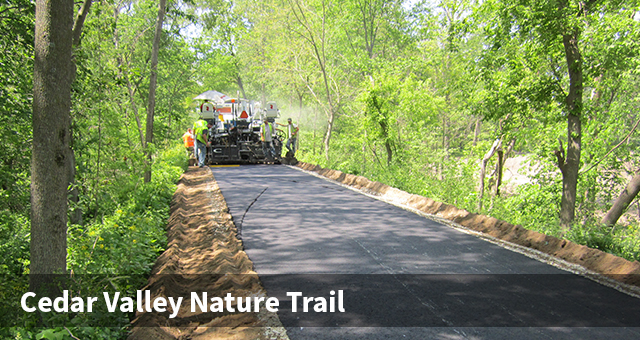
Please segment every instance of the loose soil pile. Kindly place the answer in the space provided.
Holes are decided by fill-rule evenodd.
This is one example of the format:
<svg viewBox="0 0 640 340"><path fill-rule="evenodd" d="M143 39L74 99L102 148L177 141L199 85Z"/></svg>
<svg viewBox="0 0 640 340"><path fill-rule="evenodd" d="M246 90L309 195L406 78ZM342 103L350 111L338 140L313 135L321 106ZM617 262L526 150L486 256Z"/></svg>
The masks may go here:
<svg viewBox="0 0 640 340"><path fill-rule="evenodd" d="M171 204L171 214L167 226L168 245L166 251L157 259L147 286L143 290L151 290L151 302L157 297L184 297L178 315L170 319L171 309L164 313L144 312L136 314L130 339L289 339L276 314L266 312L262 305L259 313L227 313L201 312L201 308L196 308L196 312L191 312L191 293L207 292L208 297L224 297L229 293L234 297L265 297L266 293L253 269L253 265L244 251L227 206L210 170L191 167L181 178Z"/></svg>
<svg viewBox="0 0 640 340"><path fill-rule="evenodd" d="M450 221L470 230L479 232L497 239L530 248L580 266L614 280L626 284L640 287L640 263L636 261L632 262L614 255L561 239L525 229L521 226L512 224L489 216L472 213L456 207L421 196L412 194L366 178L361 176L357 176L330 169L324 169L317 165L301 162L295 165L304 170L315 172L322 176L380 198L391 203L406 207Z"/></svg>

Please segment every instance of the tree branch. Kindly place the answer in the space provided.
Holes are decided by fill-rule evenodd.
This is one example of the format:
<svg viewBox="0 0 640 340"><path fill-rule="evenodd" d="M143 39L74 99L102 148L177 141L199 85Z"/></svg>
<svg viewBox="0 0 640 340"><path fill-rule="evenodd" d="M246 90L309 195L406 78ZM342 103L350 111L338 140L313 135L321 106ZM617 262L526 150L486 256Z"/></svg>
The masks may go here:
<svg viewBox="0 0 640 340"><path fill-rule="evenodd" d="M83 28L84 22L92 4L92 0L85 0L82 6L74 23L72 35L73 37L73 46L76 47L80 45L80 41L81 33Z"/></svg>

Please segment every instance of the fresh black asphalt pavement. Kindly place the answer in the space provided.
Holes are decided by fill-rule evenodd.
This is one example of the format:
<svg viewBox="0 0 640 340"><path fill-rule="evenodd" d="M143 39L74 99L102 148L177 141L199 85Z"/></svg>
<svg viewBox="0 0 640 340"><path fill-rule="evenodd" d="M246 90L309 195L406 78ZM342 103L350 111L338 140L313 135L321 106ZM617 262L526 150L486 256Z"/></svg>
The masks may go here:
<svg viewBox="0 0 640 340"><path fill-rule="evenodd" d="M622 339L640 339L640 301L633 297L447 226L291 167L276 164L234 167L213 167L212 171L226 201L247 252L269 295L279 298L279 316L291 339ZM291 311L292 299L286 292L300 292L295 313ZM321 297L305 304L301 297Z"/></svg>

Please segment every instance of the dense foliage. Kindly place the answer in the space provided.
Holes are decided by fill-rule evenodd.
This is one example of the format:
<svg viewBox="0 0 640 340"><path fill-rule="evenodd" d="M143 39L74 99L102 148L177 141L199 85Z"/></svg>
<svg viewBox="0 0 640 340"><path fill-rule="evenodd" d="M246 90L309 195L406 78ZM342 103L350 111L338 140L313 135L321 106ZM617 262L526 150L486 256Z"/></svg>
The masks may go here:
<svg viewBox="0 0 640 340"><path fill-rule="evenodd" d="M164 246L163 225L174 183L185 165L184 151L176 142L195 117L193 96L211 89L260 101L277 100L284 117L292 117L301 127L299 159L367 177L412 192L607 251L632 260L640 260L639 203L636 199L614 227L603 226L601 219L631 177L638 174L637 150L640 97L640 14L637 1L513 0L464 0L412 1L352 0L336 2L321 0L193 0L168 2L160 43L153 145L145 146L146 111L148 102L151 54L158 4L152 0L94 1L87 17L79 45L74 50L76 74L72 89L72 141L76 172L70 201L67 268L75 274L144 275ZM29 272L31 144L35 2L28 0L0 0L0 46L5 52L0 57L0 255L0 284L13 289L0 289L0 295L6 302L27 288L18 278ZM559 214L566 191L561 159L574 141L580 141L573 219L569 227L561 226ZM0 330L3 337L26 338L70 338L66 329L39 328L29 327ZM500 173L509 174L497 161L499 155L521 162L522 184L500 183ZM82 338L125 337L123 329L73 329L71 333ZM579 69L567 61L568 45L578 52ZM582 129L568 133L567 117L578 117ZM580 71L580 101L575 99L576 70ZM144 185L142 175L151 165L153 181ZM156 159L150 166L144 153L152 153ZM480 176L483 158L487 163L486 176ZM124 326L128 316L118 315Z"/></svg>
<svg viewBox="0 0 640 340"><path fill-rule="evenodd" d="M74 283L66 288L81 296L99 296L106 291L116 291L133 296L146 282L146 277L157 257L164 249L166 242L164 227L169 216L169 204L175 190L175 182L187 166L183 147L178 145L161 152L153 168L154 176L150 183L144 183L140 173L119 176L118 181L105 181L96 189L97 201L101 203L95 207L96 218L86 218L83 225L71 225L68 232L68 267ZM12 226L17 237L12 242L21 247L4 253L3 263L15 272L4 272L0 282L0 296L7 302L0 309L5 324L18 320L25 327L0 328L0 336L4 338L29 338L66 339L70 338L70 334L83 339L121 338L126 336L126 330L131 316L124 313L113 313L100 309L93 312L64 316L73 327L63 328L61 316L53 314L44 317L44 325L36 327L35 312L24 319L19 302L22 295L28 291L28 281L25 276L28 272L28 220L25 224ZM110 325L109 329L94 325ZM97 306L104 309L104 305Z"/></svg>
<svg viewBox="0 0 640 340"><path fill-rule="evenodd" d="M76 293L96 295L115 288L122 293L129 293L142 287L156 258L167 244L164 230L176 181L186 168L185 151L179 140L184 124L189 124L187 96L199 90L192 88L195 57L178 31L189 19L189 15L173 4L162 44L155 129L156 144L148 148L157 158L151 166L154 174L150 183L143 183L142 175L146 166L140 135L143 130L149 78L148 57L150 53L157 6L154 1L121 3L95 2L85 23L81 43L73 52L77 70L72 89L72 126L76 173L72 188L78 192L77 200L70 200L67 252L67 269L74 276ZM28 288L30 227L29 216L29 198L33 80L33 40L35 4L30 1L0 1L0 44L6 52L0 58L0 98L2 146L2 163L0 167L0 236L3 242L0 246L0 296L6 301L19 302L22 295ZM0 338L69 339L73 336L85 339L125 338L130 316L106 311L68 316L71 327L58 327L61 317L56 315L21 319L20 306L7 302L0 310L4 324L10 323L24 327L0 328ZM81 326L102 324L116 326L112 328L90 328Z"/></svg>

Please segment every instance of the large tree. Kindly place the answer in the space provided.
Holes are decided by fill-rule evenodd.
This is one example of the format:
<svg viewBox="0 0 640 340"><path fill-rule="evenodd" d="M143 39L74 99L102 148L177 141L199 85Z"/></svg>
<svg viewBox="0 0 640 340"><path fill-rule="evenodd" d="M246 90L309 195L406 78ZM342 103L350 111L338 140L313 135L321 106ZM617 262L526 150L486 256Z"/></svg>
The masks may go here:
<svg viewBox="0 0 640 340"><path fill-rule="evenodd" d="M33 116L33 134L31 198L31 243L30 274L48 274L66 271L67 204L68 170L71 156L70 143L70 109L71 105L73 0L37 0L36 5ZM31 290L36 290L42 282L40 275L31 275Z"/></svg>
<svg viewBox="0 0 640 340"><path fill-rule="evenodd" d="M164 20L166 5L166 0L160 0L152 49L151 60L151 69L149 89L146 128L146 133L144 146L148 161L149 168L144 172L144 182L147 183L151 181L151 164L152 158L151 151L147 149L153 141L153 129L156 100L157 72L159 47L161 35L162 35L162 27Z"/></svg>
<svg viewBox="0 0 640 340"><path fill-rule="evenodd" d="M551 0L540 1L526 0L509 0L505 1L488 1L483 5L494 18L487 27L491 42L485 61L492 59L494 70L509 74L501 80L491 74L495 85L502 86L505 92L496 92L505 98L498 100L507 105L503 108L491 107L491 114L504 117L513 113L526 116L543 113L547 115L543 120L550 123L564 120L566 131L564 141L559 137L558 146L554 152L556 164L562 175L562 191L559 216L561 224L565 229L569 228L575 217L577 190L582 148L584 115L585 111L584 89L598 74L598 56L585 53L586 40L598 35L597 25L599 19L609 14L623 11L635 1L593 1ZM624 31L615 33L618 39L611 42L611 48L626 43L626 35Z"/></svg>
<svg viewBox="0 0 640 340"><path fill-rule="evenodd" d="M298 0L292 0L289 3L294 23L293 32L300 37L315 60L317 69L321 78L321 84L320 88L324 95L319 94L308 84L308 88L312 95L323 109L327 117L327 128L324 139L324 151L326 160L329 160L330 141L335 121L341 106L341 98L340 87L335 78L335 74L331 73L335 70L330 60L332 52L332 46L330 41L331 35L331 25L330 21L332 17L331 12L333 5L322 0L315 4L305 3Z"/></svg>
<svg viewBox="0 0 640 340"><path fill-rule="evenodd" d="M71 127L71 86L76 76L76 69L73 57L73 48L79 46L85 20L93 0L84 0L74 22L73 13L73 2L62 0L42 0L36 2L34 78L33 116L32 120L33 140L31 170L31 217L30 274L41 274L64 273L66 269L66 244L67 230L68 190L75 180L75 155L71 145L72 138ZM31 289L35 291L42 282L42 276L35 275L30 278ZM71 192L72 201L78 203L78 192L74 187ZM77 213L72 222L80 220Z"/></svg>

